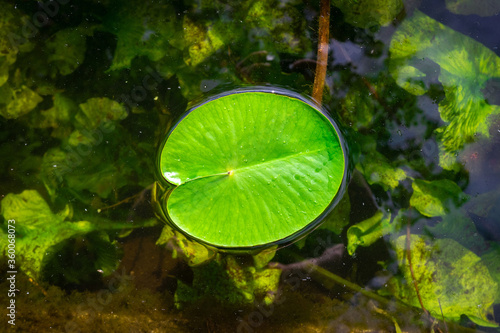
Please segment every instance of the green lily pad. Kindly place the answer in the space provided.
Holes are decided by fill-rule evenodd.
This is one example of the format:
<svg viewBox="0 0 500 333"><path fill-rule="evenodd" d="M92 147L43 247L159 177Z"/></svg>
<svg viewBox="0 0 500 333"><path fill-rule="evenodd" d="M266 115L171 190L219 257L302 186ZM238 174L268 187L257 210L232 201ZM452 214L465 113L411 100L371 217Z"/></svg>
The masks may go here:
<svg viewBox="0 0 500 333"><path fill-rule="evenodd" d="M158 163L162 178L175 187L164 202L159 203L173 225L191 238L219 248L248 248L288 241L317 225L321 219L341 197L338 193L343 191L347 171L345 153L340 133L335 124L317 108L300 97L286 92L275 93L270 90L252 91L244 90L220 95L190 110L169 134L160 150Z"/></svg>

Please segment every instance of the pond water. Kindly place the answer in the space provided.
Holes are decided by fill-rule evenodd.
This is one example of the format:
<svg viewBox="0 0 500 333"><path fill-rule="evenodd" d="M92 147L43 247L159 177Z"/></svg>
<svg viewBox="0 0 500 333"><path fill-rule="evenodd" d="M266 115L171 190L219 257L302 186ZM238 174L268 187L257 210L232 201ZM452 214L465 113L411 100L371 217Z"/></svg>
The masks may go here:
<svg viewBox="0 0 500 333"><path fill-rule="evenodd" d="M2 328L24 332L163 332L421 332L498 332L500 315L500 1L338 0L324 1L288 0L68 1L1 1L0 21L0 223L0 302L3 309ZM343 197L315 231L279 246L227 253L192 240L159 217L165 188L158 182L157 150L174 124L193 105L216 94L243 87L279 87L318 101L339 124L349 150L350 177ZM275 203L291 200L288 193L296 193L295 206L307 209L325 198L322 190L303 194L295 182L289 192L268 196ZM219 204L202 201L192 208L208 207L196 217L184 207L187 216L208 224ZM328 30L328 61L317 66L318 40ZM258 187L244 198L253 203L268 190ZM302 119L288 122L307 133L309 123ZM254 213L244 204L239 221ZM324 83L317 75L326 64ZM202 195L210 201L214 193ZM320 97L312 91L319 86Z"/></svg>

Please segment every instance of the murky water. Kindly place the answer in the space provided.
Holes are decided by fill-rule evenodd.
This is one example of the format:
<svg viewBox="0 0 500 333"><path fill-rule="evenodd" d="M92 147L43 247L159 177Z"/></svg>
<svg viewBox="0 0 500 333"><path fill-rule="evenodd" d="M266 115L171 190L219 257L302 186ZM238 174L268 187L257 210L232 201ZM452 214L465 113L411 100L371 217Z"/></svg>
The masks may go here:
<svg viewBox="0 0 500 333"><path fill-rule="evenodd" d="M159 176L157 161L158 148L171 128L189 107L217 93L240 87L267 86L285 88L303 96L312 96L315 81L319 16L327 17L319 1L89 1L60 1L38 2L3 1L0 17L0 106L1 283L2 327L20 331L93 332L97 331L260 332L498 331L500 305L500 98L500 7L496 1L332 1L330 8L329 49L322 105L340 125L347 144L352 171L345 195L317 229L291 244L252 251L221 252L192 240L174 227L164 226L169 214L155 216L168 199L167 190L155 184ZM283 194L271 192L273 201L285 203L294 192L298 214L322 199L320 191L300 192L307 179L297 169ZM216 196L206 192L202 203L207 209L194 218L203 223L223 214L221 199L209 203ZM271 193L254 184L234 219L250 215L254 199ZM277 214L292 216L293 207L278 207ZM266 187L266 173L258 171L256 178ZM220 131L234 131L234 124L220 125ZM268 183L278 184L279 168ZM297 119L297 128L307 129L307 123ZM244 141L238 154L244 154Z"/></svg>

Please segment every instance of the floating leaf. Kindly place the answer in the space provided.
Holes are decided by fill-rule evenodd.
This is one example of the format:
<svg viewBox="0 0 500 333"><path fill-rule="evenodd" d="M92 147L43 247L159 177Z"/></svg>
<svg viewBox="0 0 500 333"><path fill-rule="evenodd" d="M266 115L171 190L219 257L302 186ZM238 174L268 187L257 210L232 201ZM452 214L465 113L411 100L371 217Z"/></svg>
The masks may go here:
<svg viewBox="0 0 500 333"><path fill-rule="evenodd" d="M310 228L318 222L317 218L328 209L341 187L346 170L344 154L338 132L329 119L312 106L297 98L268 91L256 92L242 91L220 96L192 109L176 126L166 140L161 150L158 166L166 180L177 187L170 193L167 202L162 202L166 213L176 226L190 236L218 247L251 247L279 241Z"/></svg>
<svg viewBox="0 0 500 333"><path fill-rule="evenodd" d="M410 199L410 204L422 214L429 217L436 216L444 216L452 210L462 205L467 199L458 185L453 181L446 179L430 181L415 179L413 183L412 182L413 193Z"/></svg>
<svg viewBox="0 0 500 333"><path fill-rule="evenodd" d="M435 318L441 318L441 307L445 320L459 322L461 316L465 315L482 322L482 325L499 326L488 321L488 316L492 316L493 312L492 306L497 294L498 285L492 278L487 268L478 256L451 239L440 239L432 241L417 235L411 235L411 247L412 265L420 296L425 307ZM416 294L411 274L406 257L406 236L401 236L394 241L394 247L396 251L400 269L403 273L404 278L392 278L389 282L393 293L404 302L420 309L420 304Z"/></svg>

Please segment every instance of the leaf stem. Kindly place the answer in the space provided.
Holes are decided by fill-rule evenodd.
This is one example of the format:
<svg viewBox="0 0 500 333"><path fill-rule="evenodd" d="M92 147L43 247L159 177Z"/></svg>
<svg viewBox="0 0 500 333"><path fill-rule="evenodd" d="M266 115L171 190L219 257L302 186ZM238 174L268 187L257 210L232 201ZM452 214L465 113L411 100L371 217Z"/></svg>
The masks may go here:
<svg viewBox="0 0 500 333"><path fill-rule="evenodd" d="M330 11L330 0L321 0L320 6L319 29L318 49L317 56L317 63L314 80L312 96L318 105L321 106L325 80L328 56L329 42L329 33Z"/></svg>

